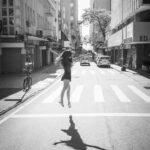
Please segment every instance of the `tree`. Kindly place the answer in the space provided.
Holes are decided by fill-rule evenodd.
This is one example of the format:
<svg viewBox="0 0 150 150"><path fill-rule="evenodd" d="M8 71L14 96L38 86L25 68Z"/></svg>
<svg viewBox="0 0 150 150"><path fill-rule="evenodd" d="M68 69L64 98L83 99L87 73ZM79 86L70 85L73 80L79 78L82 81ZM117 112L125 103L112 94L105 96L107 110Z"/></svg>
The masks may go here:
<svg viewBox="0 0 150 150"><path fill-rule="evenodd" d="M105 40L106 34L106 29L110 23L111 19L110 14L110 12L104 9L98 9L100 10L94 9L94 10L89 8L88 9L84 9L84 12L82 16L82 22L85 23L92 23L94 24L98 27L100 34L101 32Z"/></svg>

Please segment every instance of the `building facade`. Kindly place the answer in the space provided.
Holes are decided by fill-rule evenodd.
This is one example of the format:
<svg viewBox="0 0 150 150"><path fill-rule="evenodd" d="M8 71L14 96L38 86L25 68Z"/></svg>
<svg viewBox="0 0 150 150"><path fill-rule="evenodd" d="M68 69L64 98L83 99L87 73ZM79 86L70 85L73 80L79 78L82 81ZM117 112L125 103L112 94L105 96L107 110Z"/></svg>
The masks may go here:
<svg viewBox="0 0 150 150"><path fill-rule="evenodd" d="M105 53L105 49L101 48L99 47L101 47L101 43L104 43L105 40L103 36L99 31L99 27L95 24L94 23L90 24L90 38L92 39L95 49L98 53L103 53L101 54ZM104 10L110 11L111 9L111 0L90 0L90 8L93 10L106 9Z"/></svg>
<svg viewBox="0 0 150 150"><path fill-rule="evenodd" d="M61 0L61 30L60 28L62 36L60 37L64 40L62 41L70 41L71 46L75 49L77 48L79 44L78 39L79 34L78 29L78 0Z"/></svg>
<svg viewBox="0 0 150 150"><path fill-rule="evenodd" d="M52 58L50 50L48 47L47 40L48 37L56 39L56 20L55 22L56 14L56 0L0 0L0 22L2 23L2 27L0 33L0 73L16 73L21 72L25 65L27 56L32 56L33 69L37 69L50 63Z"/></svg>
<svg viewBox="0 0 150 150"><path fill-rule="evenodd" d="M130 65L133 69L141 69L143 65L150 64L150 28L149 30L150 22L150 2L147 0L112 0L111 11L112 16L111 25L111 31L108 35L108 46L111 51L111 54L113 63L124 64L128 66Z"/></svg>
<svg viewBox="0 0 150 150"><path fill-rule="evenodd" d="M111 0L90 0L90 8L94 10L95 9L96 10L101 9L105 9L109 11L111 10ZM90 27L90 36L94 38L98 38L100 41L102 39L103 41L103 37L99 35L98 31L96 30L98 30L94 24L91 24ZM96 35L96 37L93 36Z"/></svg>

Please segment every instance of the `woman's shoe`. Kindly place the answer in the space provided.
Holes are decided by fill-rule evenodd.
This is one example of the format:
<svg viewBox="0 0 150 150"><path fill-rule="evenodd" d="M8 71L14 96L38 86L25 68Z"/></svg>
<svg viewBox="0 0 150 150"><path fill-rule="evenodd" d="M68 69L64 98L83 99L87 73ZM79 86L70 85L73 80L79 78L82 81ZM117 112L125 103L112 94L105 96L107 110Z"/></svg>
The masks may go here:
<svg viewBox="0 0 150 150"><path fill-rule="evenodd" d="M63 108L64 106L64 105L62 101L59 101L59 103Z"/></svg>
<svg viewBox="0 0 150 150"><path fill-rule="evenodd" d="M68 103L68 107L71 108L71 103Z"/></svg>

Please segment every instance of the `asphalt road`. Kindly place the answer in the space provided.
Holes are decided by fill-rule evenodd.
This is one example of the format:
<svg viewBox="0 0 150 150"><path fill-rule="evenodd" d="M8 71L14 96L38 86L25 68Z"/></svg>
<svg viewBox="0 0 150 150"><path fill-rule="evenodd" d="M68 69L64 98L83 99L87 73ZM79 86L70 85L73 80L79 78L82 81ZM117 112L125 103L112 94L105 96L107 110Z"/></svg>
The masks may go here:
<svg viewBox="0 0 150 150"><path fill-rule="evenodd" d="M81 66L77 62L72 69L71 98L72 107L68 109L66 95L64 99L65 103L64 109L58 104L61 87L62 89L62 83L59 79L54 84L38 95L34 97L8 115L0 121L0 150L72 150L117 150L149 150L150 148L150 104L150 90L144 88L133 79L128 77L122 71L121 73L111 68L99 68L93 63L89 66Z"/></svg>

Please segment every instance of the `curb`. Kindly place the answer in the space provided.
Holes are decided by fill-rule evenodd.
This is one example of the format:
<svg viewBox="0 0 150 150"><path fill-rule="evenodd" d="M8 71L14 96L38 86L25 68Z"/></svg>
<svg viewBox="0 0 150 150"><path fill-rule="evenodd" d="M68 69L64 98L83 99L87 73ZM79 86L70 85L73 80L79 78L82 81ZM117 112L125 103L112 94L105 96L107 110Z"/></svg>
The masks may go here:
<svg viewBox="0 0 150 150"><path fill-rule="evenodd" d="M128 69L126 67L126 71L121 71L121 67L118 68L118 69L115 67L112 66L110 67L120 72L128 72L134 74L136 74L136 72Z"/></svg>
<svg viewBox="0 0 150 150"><path fill-rule="evenodd" d="M9 111L16 107L25 102L32 97L36 96L38 94L50 86L51 86L63 75L61 74L59 75L58 75L52 83L46 86L41 89L34 92L30 94L25 98L24 98L27 93L26 93L22 96L22 100L20 101L19 101L13 105L4 110L0 112L0 116L4 115L5 114Z"/></svg>

